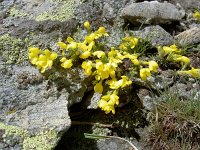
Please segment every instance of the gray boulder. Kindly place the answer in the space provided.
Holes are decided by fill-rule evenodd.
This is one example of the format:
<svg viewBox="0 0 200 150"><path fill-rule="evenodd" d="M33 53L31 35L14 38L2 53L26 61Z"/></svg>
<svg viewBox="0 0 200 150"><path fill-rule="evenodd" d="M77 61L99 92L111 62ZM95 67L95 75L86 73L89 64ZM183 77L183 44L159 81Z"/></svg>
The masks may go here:
<svg viewBox="0 0 200 150"><path fill-rule="evenodd" d="M173 44L174 41L172 36L161 27L158 25L154 26L147 27L140 31L137 31L133 32L134 35L139 38L142 38L148 41L154 46L160 46L169 45Z"/></svg>
<svg viewBox="0 0 200 150"><path fill-rule="evenodd" d="M124 19L126 19L132 23L136 25L139 24L155 24L170 23L173 21L180 21L185 15L185 11L182 9L180 9L174 5L166 2L162 3L156 1L148 2L144 1L146 2L136 3L134 3L126 7L122 10L121 15Z"/></svg>
<svg viewBox="0 0 200 150"><path fill-rule="evenodd" d="M56 80L50 79L45 79L39 72L39 71L28 65L23 66L15 65L10 65L6 64L2 61L0 61L0 134L0 139L2 139L0 143L2 149L17 147L26 149L34 149L38 148L45 149L52 149L56 144L63 132L64 132L71 126L71 121L68 112L68 108L72 105L81 101L84 94L87 88L86 84L83 82L85 78L82 70L77 68L67 72L65 78L56 78Z"/></svg>
<svg viewBox="0 0 200 150"><path fill-rule="evenodd" d="M190 10L194 10L195 9L200 8L200 1L196 0L170 0L171 3L175 4L179 3L186 11Z"/></svg>
<svg viewBox="0 0 200 150"><path fill-rule="evenodd" d="M200 43L200 28L196 27L195 27L193 28L192 28L181 33L175 36L175 38L176 44L182 47L186 46L190 46L195 45Z"/></svg>

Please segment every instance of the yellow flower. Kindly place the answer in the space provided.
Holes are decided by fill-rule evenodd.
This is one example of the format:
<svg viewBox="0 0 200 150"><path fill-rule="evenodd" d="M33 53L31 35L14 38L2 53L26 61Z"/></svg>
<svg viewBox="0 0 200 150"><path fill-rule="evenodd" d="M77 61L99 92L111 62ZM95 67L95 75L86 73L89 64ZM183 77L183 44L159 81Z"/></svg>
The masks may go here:
<svg viewBox="0 0 200 150"><path fill-rule="evenodd" d="M137 46L138 40L137 38L132 38L131 42L130 40L130 45L131 49L135 48L136 44Z"/></svg>
<svg viewBox="0 0 200 150"><path fill-rule="evenodd" d="M189 75L195 78L199 78L200 76L200 69L196 69L192 67L192 69L191 70L183 71L178 71L179 76L180 75L185 75L183 74L188 75Z"/></svg>
<svg viewBox="0 0 200 150"><path fill-rule="evenodd" d="M96 35L94 34L96 33L92 33L88 36L85 36L85 39L86 43L92 43L90 42L94 41Z"/></svg>
<svg viewBox="0 0 200 150"><path fill-rule="evenodd" d="M91 72L92 66L92 61L84 61L81 66L84 70L84 74L89 76L90 75L92 74L92 70Z"/></svg>
<svg viewBox="0 0 200 150"><path fill-rule="evenodd" d="M95 39L96 39L102 36L109 36L108 33L107 33L105 28L103 27L98 27L100 28L96 31L96 35L97 34Z"/></svg>
<svg viewBox="0 0 200 150"><path fill-rule="evenodd" d="M41 52L42 51L38 48L34 47L31 47L27 50L29 51L28 55L30 60L32 64L36 64L36 62L38 61L38 57L40 56L38 56Z"/></svg>
<svg viewBox="0 0 200 150"><path fill-rule="evenodd" d="M103 57L101 58L105 57L105 52L101 51L96 51L92 53L94 54L93 55L98 57L99 58L100 58Z"/></svg>
<svg viewBox="0 0 200 150"><path fill-rule="evenodd" d="M163 46L162 51L164 52L164 56L165 55L172 53L180 53L180 51L175 44L171 45L170 47L166 46Z"/></svg>
<svg viewBox="0 0 200 150"><path fill-rule="evenodd" d="M78 45L75 41L74 43L74 39L70 37L68 37L67 40L68 43L71 43L67 45L67 50L72 49L76 49Z"/></svg>
<svg viewBox="0 0 200 150"><path fill-rule="evenodd" d="M107 106L107 101L103 99L101 99L100 101L99 99L98 106L103 109L104 108Z"/></svg>
<svg viewBox="0 0 200 150"><path fill-rule="evenodd" d="M116 51L114 47L111 47L111 49L108 53L108 57L110 58L114 58L117 54L119 51L117 49Z"/></svg>
<svg viewBox="0 0 200 150"><path fill-rule="evenodd" d="M114 114L115 114L115 105L118 105L119 103L119 98L116 93L115 91L111 94L110 94L102 96L98 103L98 106L107 114L111 112Z"/></svg>
<svg viewBox="0 0 200 150"><path fill-rule="evenodd" d="M114 106L110 105L106 105L106 107L102 109L104 110L106 114L109 114L111 111L114 115L115 114L115 110Z"/></svg>
<svg viewBox="0 0 200 150"><path fill-rule="evenodd" d="M74 39L72 37L68 37L67 40L68 43L74 42Z"/></svg>
<svg viewBox="0 0 200 150"><path fill-rule="evenodd" d="M100 78L101 79L103 80L109 78L109 72L106 70L97 70L97 74Z"/></svg>
<svg viewBox="0 0 200 150"><path fill-rule="evenodd" d="M98 61L97 59L96 64L95 66L97 70L103 70L104 69L104 65L99 59Z"/></svg>
<svg viewBox="0 0 200 150"><path fill-rule="evenodd" d="M127 45L128 47L127 42L123 42L119 45L119 49L123 51L127 51L128 50Z"/></svg>
<svg viewBox="0 0 200 150"><path fill-rule="evenodd" d="M193 16L195 19L200 20L200 12L199 11L195 11L193 14Z"/></svg>
<svg viewBox="0 0 200 150"><path fill-rule="evenodd" d="M109 86L110 88L111 89L117 89L121 87L122 88L123 88L128 85L132 84L132 81L129 80L127 76L121 76L122 79L118 80L118 82L115 78L113 79L108 81L107 84L111 86Z"/></svg>
<svg viewBox="0 0 200 150"><path fill-rule="evenodd" d="M181 57L175 58L175 61L184 62L182 63L189 64L190 63L190 59L188 57L184 56L179 56Z"/></svg>
<svg viewBox="0 0 200 150"><path fill-rule="evenodd" d="M123 88L128 85L132 84L132 81L129 80L127 76L121 76L122 79L121 80L123 81L121 87Z"/></svg>
<svg viewBox="0 0 200 150"><path fill-rule="evenodd" d="M67 44L66 44L63 42L58 42L57 44L60 48L65 49L67 49Z"/></svg>
<svg viewBox="0 0 200 150"><path fill-rule="evenodd" d="M97 83L94 87L94 91L100 93L100 95L103 91L103 88L101 80L99 83Z"/></svg>
<svg viewBox="0 0 200 150"><path fill-rule="evenodd" d="M138 59L131 59L132 63L135 65L139 65L140 63Z"/></svg>
<svg viewBox="0 0 200 150"><path fill-rule="evenodd" d="M69 45L68 43L67 50L72 49L76 49L77 47L77 43L75 42L71 42Z"/></svg>
<svg viewBox="0 0 200 150"><path fill-rule="evenodd" d="M191 68L193 69L189 70L189 75L190 73L192 77L199 78L200 76L200 69Z"/></svg>
<svg viewBox="0 0 200 150"><path fill-rule="evenodd" d="M108 102L109 105L114 105L112 106L117 105L119 104L119 98L114 91L113 94L110 95L110 100Z"/></svg>
<svg viewBox="0 0 200 150"><path fill-rule="evenodd" d="M116 59L123 60L124 58L124 56L119 52L118 51L116 58Z"/></svg>
<svg viewBox="0 0 200 150"><path fill-rule="evenodd" d="M138 43L139 39L138 41L138 38L137 38L131 36L123 38L123 40L129 43L131 49L135 48L135 47Z"/></svg>
<svg viewBox="0 0 200 150"><path fill-rule="evenodd" d="M72 59L67 59L64 57L61 58L63 59L59 60L63 63L60 65L64 68L71 68L73 64L72 63Z"/></svg>
<svg viewBox="0 0 200 150"><path fill-rule="evenodd" d="M42 51L38 48L36 47L29 47L28 51L30 52L28 53L33 53L37 55Z"/></svg>
<svg viewBox="0 0 200 150"><path fill-rule="evenodd" d="M132 62L134 65L139 65L140 63L138 59L136 58L139 57L135 54L130 54L126 52L124 52L124 58L129 58Z"/></svg>
<svg viewBox="0 0 200 150"><path fill-rule="evenodd" d="M85 59L91 56L91 52L90 51L86 51L82 53L79 57L83 59Z"/></svg>
<svg viewBox="0 0 200 150"><path fill-rule="evenodd" d="M95 42L93 41L89 43L88 48L88 49L86 50L91 51L93 47L95 44Z"/></svg>
<svg viewBox="0 0 200 150"><path fill-rule="evenodd" d="M84 26L88 31L90 28L90 24L87 20L85 23L84 21Z"/></svg>
<svg viewBox="0 0 200 150"><path fill-rule="evenodd" d="M52 53L47 49L42 53L44 54L40 54L36 63L35 63L38 69L41 69L41 73L44 73L47 68L51 68L53 64L53 59L54 61L57 57L57 53L56 52L52 52Z"/></svg>
<svg viewBox="0 0 200 150"><path fill-rule="evenodd" d="M157 62L153 61L149 61L148 64L149 62L149 67L150 71L157 72L158 66Z"/></svg>
<svg viewBox="0 0 200 150"><path fill-rule="evenodd" d="M104 64L99 60L98 61L97 59L96 64L95 66L97 70L95 71L96 75L95 77L96 79L97 80L103 79L102 80L109 78L110 75L111 78L115 78L115 70L116 64L112 62L111 62Z"/></svg>
<svg viewBox="0 0 200 150"><path fill-rule="evenodd" d="M141 69L140 70L140 78L145 81L146 81L148 76L151 76L151 73L149 68L143 68Z"/></svg>
<svg viewBox="0 0 200 150"><path fill-rule="evenodd" d="M113 79L108 81L107 84L108 84L110 89L117 89L121 87L123 80L119 80L117 81L114 77Z"/></svg>
<svg viewBox="0 0 200 150"><path fill-rule="evenodd" d="M88 47L85 43L78 43L78 48L82 50L83 51L87 51Z"/></svg>

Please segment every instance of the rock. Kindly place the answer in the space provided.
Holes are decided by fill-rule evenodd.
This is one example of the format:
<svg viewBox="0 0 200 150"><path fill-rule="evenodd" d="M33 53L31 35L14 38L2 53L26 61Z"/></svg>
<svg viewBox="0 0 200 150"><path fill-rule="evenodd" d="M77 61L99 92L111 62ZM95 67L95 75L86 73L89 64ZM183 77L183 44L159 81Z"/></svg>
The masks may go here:
<svg viewBox="0 0 200 150"><path fill-rule="evenodd" d="M98 107L98 102L101 98L102 94L99 94L101 93L90 91L92 92L88 94L85 98L85 100L82 100L86 102L82 105L84 110L86 108L89 109L97 109Z"/></svg>
<svg viewBox="0 0 200 150"><path fill-rule="evenodd" d="M146 109L151 110L153 106L153 102L152 104L153 100L152 102L152 96L151 98L149 90L145 89L146 88L141 88L140 90L139 88L138 94L137 94L143 104Z"/></svg>
<svg viewBox="0 0 200 150"><path fill-rule="evenodd" d="M58 77L55 81L52 79L46 80L40 75L39 71L30 66L7 65L2 60L0 63L0 122L0 131L2 130L6 132L2 134L2 137L0 133L0 139L3 138L4 143L1 145L5 144L12 148L16 146L21 146L26 149L30 149L34 147L39 147L42 149L49 149L54 147L62 134L65 131L70 127L71 123L70 118L68 114L68 108L72 105L81 101L87 88L86 84L82 81L85 79L82 70L77 68L67 72L66 77L62 78ZM34 141L41 141L38 143ZM50 75L49 78L53 78Z"/></svg>
<svg viewBox="0 0 200 150"><path fill-rule="evenodd" d="M176 44L182 47L188 46L192 46L200 43L200 28L195 27L193 28L192 28L181 33L175 36L175 40Z"/></svg>
<svg viewBox="0 0 200 150"><path fill-rule="evenodd" d="M172 87L169 88L169 92L173 94L178 96L178 98L186 100L200 100L200 96L199 94L200 88L199 83L198 81L194 81L194 79L190 78L189 77L189 81L187 78L183 77L182 78L179 82L175 83Z"/></svg>
<svg viewBox="0 0 200 150"><path fill-rule="evenodd" d="M150 85L148 86L156 90L160 90L165 89L172 85L174 82L174 71L169 69L170 70L161 71L160 74L156 74L155 76L152 76L148 78L149 83L148 84Z"/></svg>
<svg viewBox="0 0 200 150"><path fill-rule="evenodd" d="M87 1L78 6L74 12L74 16L78 21L78 22L82 23L87 20L91 21L94 24L99 25L98 23L106 22L109 24L113 24L113 20L115 23L115 19L119 17L120 12L123 7L132 2L135 2L135 0L122 0L124 1L118 0L89 0L91 1Z"/></svg>
<svg viewBox="0 0 200 150"><path fill-rule="evenodd" d="M196 0L170 0L170 3L177 4L177 3L181 5L186 11L191 10L199 9L200 7L200 1Z"/></svg>
<svg viewBox="0 0 200 150"><path fill-rule="evenodd" d="M140 31L136 31L132 33L137 37L142 38L150 42L153 46L157 46L172 45L174 41L172 36L161 27L158 25L154 26L147 27Z"/></svg>
<svg viewBox="0 0 200 150"><path fill-rule="evenodd" d="M156 1L151 1L153 2L148 2L134 3L126 7L122 10L121 15L124 19L126 19L132 23L136 25L139 24L157 24L170 23L173 21L180 21L185 15L185 11L181 9L180 9L174 5L166 2L165 3L161 3Z"/></svg>
<svg viewBox="0 0 200 150"><path fill-rule="evenodd" d="M153 75L147 78L147 81L144 81L139 78L132 77L131 79L133 83L138 84L136 85L142 86L148 89L160 90L168 88L169 86L173 84L174 80L173 75L174 77L174 71L169 69L169 70L162 71L161 70L159 74Z"/></svg>

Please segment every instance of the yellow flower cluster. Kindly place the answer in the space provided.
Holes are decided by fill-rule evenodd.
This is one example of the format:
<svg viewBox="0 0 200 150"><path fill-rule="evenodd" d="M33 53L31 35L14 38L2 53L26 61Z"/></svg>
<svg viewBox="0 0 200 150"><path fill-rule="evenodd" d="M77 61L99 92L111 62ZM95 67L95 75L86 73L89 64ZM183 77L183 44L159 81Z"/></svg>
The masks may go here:
<svg viewBox="0 0 200 150"><path fill-rule="evenodd" d="M200 78L200 69L196 69L192 67L192 69L185 71L178 71L178 74L181 75L189 75L195 78Z"/></svg>
<svg viewBox="0 0 200 150"><path fill-rule="evenodd" d="M140 76L142 80L146 81L149 76L151 76L151 72L157 72L157 71L159 67L157 63L158 62L152 61L146 62L144 61L143 63L148 65L150 67L146 68L141 68L140 71Z"/></svg>
<svg viewBox="0 0 200 150"><path fill-rule="evenodd" d="M112 94L108 94L101 97L100 101L98 103L99 107L107 114L111 112L114 114L115 114L115 108L114 106L119 104L119 96L118 98L117 93L115 90Z"/></svg>
<svg viewBox="0 0 200 150"><path fill-rule="evenodd" d="M168 47L169 46L158 47L158 52L161 58L162 56L162 58L166 57L166 60L175 62L179 62L183 65L181 66L185 66L189 64L190 63L190 59L188 57L184 56L181 55L181 50L177 48L178 47L174 44L175 45L172 45Z"/></svg>
<svg viewBox="0 0 200 150"><path fill-rule="evenodd" d="M182 66L182 70L177 72L180 75L184 75L182 74L189 75L195 78L199 78L200 76L200 71L199 71L200 69L196 69L191 66L189 66L190 62L191 62L189 58L185 56L182 56L181 54L181 50L176 47L178 46L174 45L170 45L172 46L167 47L169 46L158 47L158 52L160 57L165 58L166 58L166 60L174 62L180 62ZM185 68L188 68L186 67L191 67L191 70L185 70Z"/></svg>
<svg viewBox="0 0 200 150"><path fill-rule="evenodd" d="M123 69L120 73L120 65L124 63L124 59L129 59L133 68L138 76L143 80L147 80L147 76L151 76L151 72L157 72L158 64L154 61L139 61L139 55L135 53L130 53L130 50L134 49L137 45L140 40L132 36L128 36L122 39L122 43L117 47L119 48L111 47L108 52L104 51L99 48L97 43L99 38L109 36L104 27L99 27L98 30L94 31L91 30L90 24L87 20L84 25L88 32L83 41L79 42L75 41L71 36L67 38L66 42L58 42L57 44L61 51L61 54L59 58L61 67L68 69L73 66L73 60L77 59L82 62L81 66L86 76L92 76L95 78L94 85L94 91L101 94L105 93L100 99L98 104L101 109L107 113L115 113L115 108L119 103L119 97L117 94L119 90L123 88L132 84L132 82L125 74L124 76ZM36 65L39 70L40 68L43 74L47 68L51 68L54 60L58 57L58 53L52 52L52 53L48 50L43 51L37 48L33 47L29 49L29 57L32 64ZM104 86L108 87L110 91L105 92L104 90Z"/></svg>
<svg viewBox="0 0 200 150"><path fill-rule="evenodd" d="M200 21L200 12L199 11L195 11L193 14L193 16L195 19Z"/></svg>
<svg viewBox="0 0 200 150"><path fill-rule="evenodd" d="M138 39L134 37L130 36L132 37L126 37L121 40L125 41L121 43L119 47L119 49L127 51L129 48L134 49L132 48L136 48L135 47L138 43Z"/></svg>
<svg viewBox="0 0 200 150"><path fill-rule="evenodd" d="M32 48L29 48L29 52L28 54L30 61L32 64L37 66L37 69L40 69L42 74L43 73L44 73L47 68L51 68L53 64L53 61L57 58L58 54L56 52L52 52L52 53L47 49L43 51L38 48L34 47L30 47Z"/></svg>

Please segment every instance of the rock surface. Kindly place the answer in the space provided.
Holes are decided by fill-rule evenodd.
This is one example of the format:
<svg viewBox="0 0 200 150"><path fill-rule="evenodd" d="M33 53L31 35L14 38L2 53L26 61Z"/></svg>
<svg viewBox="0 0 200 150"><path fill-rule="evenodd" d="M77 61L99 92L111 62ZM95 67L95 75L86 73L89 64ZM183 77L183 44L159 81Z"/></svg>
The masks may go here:
<svg viewBox="0 0 200 150"><path fill-rule="evenodd" d="M156 24L169 23L173 21L180 21L185 15L185 11L178 8L174 5L166 2L165 3L161 3L156 1L151 1L153 2L148 2L134 3L124 8L121 13L121 16L129 21L134 24L139 24L137 23L144 24Z"/></svg>
<svg viewBox="0 0 200 150"><path fill-rule="evenodd" d="M178 45L182 47L189 46L193 46L197 44L200 44L200 28L196 27L192 28L181 33L175 36L175 38L177 45Z"/></svg>
<svg viewBox="0 0 200 150"><path fill-rule="evenodd" d="M153 46L157 46L172 45L174 41L172 36L161 27L158 25L154 26L151 26L147 27L140 31L133 32L133 36L134 34L135 36L146 40L152 44Z"/></svg>
<svg viewBox="0 0 200 150"><path fill-rule="evenodd" d="M50 80L45 80L40 74L37 70L30 66L6 65L2 60L0 63L0 106L0 129L6 132L0 136L4 138L3 146L8 148L13 145L10 142L12 135L14 140L18 135L20 138L15 140L15 146L17 145L21 146L23 142L23 147L26 146L31 148L31 144L29 138L32 138L34 143L34 138L37 138L41 133L46 132L48 133L51 132L55 133L53 137L49 139L45 137L46 135L42 138L45 140L40 143L35 143L35 146L41 147L44 142L48 143L48 140L52 140L49 142L51 148L55 146L60 137L56 134L61 134L69 128L71 124L70 118L68 114L68 108L72 105L81 101L85 91L86 91L86 85L82 82L84 78L83 72L77 70L73 70L67 74L65 79L57 79L57 83ZM6 126L12 126L18 130L18 128L23 131L27 133L25 137L19 134L17 135L10 133ZM5 135L8 132L10 136ZM49 145L43 145L45 146L49 147Z"/></svg>
<svg viewBox="0 0 200 150"><path fill-rule="evenodd" d="M185 10L189 11L193 10L192 11L196 9L199 9L200 7L200 1L196 0L170 0L171 3L176 4L177 4L177 3L181 5Z"/></svg>
<svg viewBox="0 0 200 150"><path fill-rule="evenodd" d="M55 51L59 50L55 44L58 41L64 41L69 36L75 36L75 38L81 40L86 33L83 29L82 23L88 20L91 22L92 29L96 29L100 26L105 26L110 36L107 39L105 47L118 46L121 41L121 38L132 33L138 37L147 39L154 46L162 45L161 46L173 44L174 40L172 36L173 32L167 30L173 26L173 31L179 23L183 26L179 31L175 31L175 34L181 32L186 29L192 27L197 27L187 33L186 31L176 36L177 41L187 45L198 44L199 37L199 23L192 18L191 12L199 7L199 0L172 0L165 2L162 0L147 2L143 0L67 0L0 0L0 149L7 150L36 149L53 149L62 138L64 142L59 150L64 148L77 149L77 147L89 149L122 149L129 148L129 144L116 139L100 140L90 142L87 138L82 141L78 139L81 136L70 137L69 131L74 128L71 134L76 135L78 127L70 125L74 122L72 106L76 109L75 114L80 120L79 111L87 111L92 113L86 114L84 122L86 127L80 124L80 134L89 133L107 135L111 134L123 137L131 137L130 141L134 143L138 149L143 149L144 142L140 140L144 134L139 130L147 124L144 107L148 109L152 107L150 91L162 90L170 87L170 90L175 91L175 87L179 87L179 92L182 92L182 98L188 98L189 93L194 91L194 99L198 100L200 96L198 83L194 83L190 81L174 84L173 75L167 70L165 71L161 70L160 74L152 77L146 82L136 79L132 79L133 83L133 87L126 89L120 93L120 108L116 108L116 115L106 115L98 109L97 103L101 95L97 94L92 91L93 87L91 81L83 75L82 69L78 68L60 72L54 68L41 75L28 61L27 52L28 46L36 46L43 49L47 47ZM105 125L116 125L120 128L100 127L95 123L99 123ZM120 18L120 14L135 25L127 24ZM179 5L186 9L186 16L192 20L184 20L185 12ZM66 138L62 136L65 131L70 138ZM80 109L75 107L77 103L81 105ZM148 24L163 24L154 26ZM139 28L143 28L144 23L145 28L138 31ZM199 59L196 59L197 63L199 67ZM170 25L169 27L168 23L176 22ZM85 127L90 129L85 131ZM134 130L138 127L138 131ZM71 143L71 147L67 146Z"/></svg>

